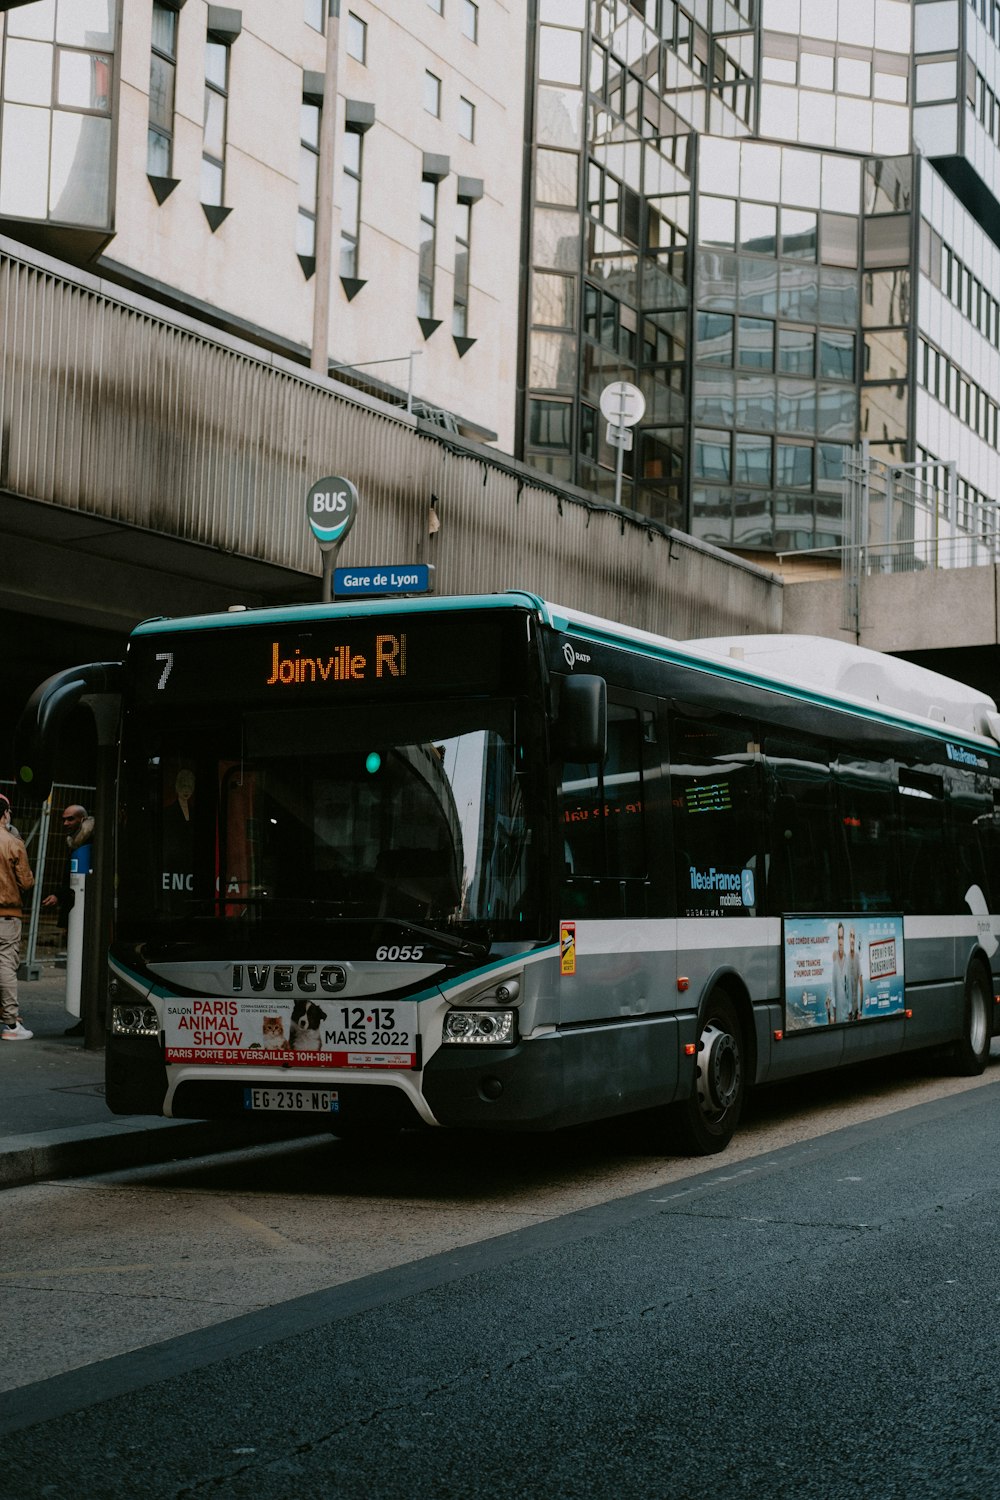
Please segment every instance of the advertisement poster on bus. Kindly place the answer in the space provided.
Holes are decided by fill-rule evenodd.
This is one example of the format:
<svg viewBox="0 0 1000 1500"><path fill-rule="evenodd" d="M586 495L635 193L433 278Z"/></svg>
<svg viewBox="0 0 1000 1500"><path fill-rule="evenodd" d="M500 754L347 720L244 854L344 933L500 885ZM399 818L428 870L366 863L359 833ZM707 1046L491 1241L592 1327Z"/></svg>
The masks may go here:
<svg viewBox="0 0 1000 1500"><path fill-rule="evenodd" d="M783 925L785 1003L785 1029L789 1032L822 1026L856 1023L900 1014L904 1011L903 920L899 915L855 915L785 918Z"/></svg>
<svg viewBox="0 0 1000 1500"><path fill-rule="evenodd" d="M417 1008L413 1002L372 1005L340 1003L323 996L323 1003L302 997L283 1003L275 998L248 999L177 997L164 1002L164 1022L166 1062L180 1064L326 1069L336 1068L407 1069L418 1067Z"/></svg>

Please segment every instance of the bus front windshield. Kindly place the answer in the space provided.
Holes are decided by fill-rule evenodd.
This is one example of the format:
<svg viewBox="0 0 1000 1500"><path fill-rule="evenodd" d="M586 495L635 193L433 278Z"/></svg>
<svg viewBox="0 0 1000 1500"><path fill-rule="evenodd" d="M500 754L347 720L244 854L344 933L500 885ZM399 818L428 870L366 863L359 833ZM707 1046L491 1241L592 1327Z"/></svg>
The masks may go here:
<svg viewBox="0 0 1000 1500"><path fill-rule="evenodd" d="M233 933L241 925L287 935L326 922L386 920L421 925L483 941L526 938L538 924L529 908L533 879L531 818L513 703L496 699L327 711L250 713L224 720L203 713L179 726L133 723L128 734L121 838L122 864L132 875L119 883L119 925L130 934L189 941L208 931Z"/></svg>

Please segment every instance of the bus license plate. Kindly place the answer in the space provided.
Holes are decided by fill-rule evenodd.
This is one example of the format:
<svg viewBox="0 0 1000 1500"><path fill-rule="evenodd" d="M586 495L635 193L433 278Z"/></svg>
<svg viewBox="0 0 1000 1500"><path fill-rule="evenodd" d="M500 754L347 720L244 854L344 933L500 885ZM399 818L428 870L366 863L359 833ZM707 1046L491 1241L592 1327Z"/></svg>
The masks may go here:
<svg viewBox="0 0 1000 1500"><path fill-rule="evenodd" d="M328 1089L273 1087L245 1087L244 1092L244 1106L246 1110L258 1111L339 1113L338 1091Z"/></svg>

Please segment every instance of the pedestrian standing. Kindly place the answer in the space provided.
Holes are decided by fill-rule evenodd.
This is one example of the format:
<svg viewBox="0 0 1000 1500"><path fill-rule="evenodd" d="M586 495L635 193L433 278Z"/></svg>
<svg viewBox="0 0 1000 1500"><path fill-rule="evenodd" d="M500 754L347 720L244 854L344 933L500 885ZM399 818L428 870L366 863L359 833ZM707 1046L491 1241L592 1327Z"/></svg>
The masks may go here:
<svg viewBox="0 0 1000 1500"><path fill-rule="evenodd" d="M0 792L0 1041L21 1041L31 1039L34 1034L21 1023L18 1011L17 981L22 925L22 898L34 886L34 878L23 842L11 829L11 804L6 796Z"/></svg>
<svg viewBox="0 0 1000 1500"><path fill-rule="evenodd" d="M69 913L75 903L75 896L71 885L72 859L74 852L85 845L92 844L96 819L81 804L70 804L62 812L62 824L67 852L63 862L57 894L46 895L41 903L44 909L58 908L58 925L65 935L68 927Z"/></svg>

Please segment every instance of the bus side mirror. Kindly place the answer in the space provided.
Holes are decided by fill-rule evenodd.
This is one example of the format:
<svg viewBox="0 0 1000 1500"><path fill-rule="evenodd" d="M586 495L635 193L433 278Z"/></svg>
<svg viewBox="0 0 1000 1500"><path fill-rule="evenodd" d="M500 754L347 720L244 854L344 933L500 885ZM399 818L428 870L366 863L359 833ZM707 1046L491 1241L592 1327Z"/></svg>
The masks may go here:
<svg viewBox="0 0 1000 1500"><path fill-rule="evenodd" d="M27 786L33 783L37 796L45 797L54 779L52 770L60 732L70 715L79 704L100 699L107 695L120 700L124 670L122 662L97 662L63 670L47 678L32 694L15 727L14 740L15 761L19 784ZM101 720L97 719L100 743L106 742L100 733ZM113 707L117 720L118 703Z"/></svg>
<svg viewBox="0 0 1000 1500"><path fill-rule="evenodd" d="M556 725L558 751L565 762L603 765L607 755L607 689L605 679L587 673L561 679Z"/></svg>

